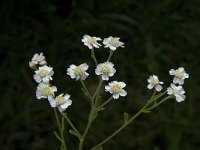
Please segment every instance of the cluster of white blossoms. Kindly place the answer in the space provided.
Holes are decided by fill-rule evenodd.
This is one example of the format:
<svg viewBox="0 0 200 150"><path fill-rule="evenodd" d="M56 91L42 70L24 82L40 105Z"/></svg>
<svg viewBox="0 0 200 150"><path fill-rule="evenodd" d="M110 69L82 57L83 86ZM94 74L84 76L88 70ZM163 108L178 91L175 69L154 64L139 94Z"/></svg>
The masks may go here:
<svg viewBox="0 0 200 150"><path fill-rule="evenodd" d="M86 72L89 67L87 67L89 66L85 63L82 64L77 66L73 64L68 67L70 68L67 68L67 75L69 75L72 79L81 80L85 80L88 76L89 74ZM114 65L112 62L106 61L106 62L98 64L97 65L95 71L96 75L102 76L101 77L101 79L104 80L108 81L110 77L112 77L116 72L116 68L115 70ZM127 85L123 82L112 81L107 85L105 86L105 90L106 92L110 92L113 96L114 99L118 99L120 95L121 96L126 96L127 94L127 93L123 88ZM114 51L115 49L119 47L123 47L124 43L119 41L120 38L111 36L109 37L104 39L103 42L104 45ZM102 40L98 37L92 37L88 35L84 35L82 41L86 47L87 45L89 49L98 48L102 45L97 42Z"/></svg>
<svg viewBox="0 0 200 150"><path fill-rule="evenodd" d="M109 36L109 37L104 39L103 42L105 48L109 48L113 51L114 51L119 47L124 47L124 44L125 43L121 42L119 37L115 37ZM84 44L84 45L89 47L89 49L98 48L102 45L98 43L98 41L102 41L102 39L98 37L92 37L88 35L84 35L82 41Z"/></svg>
<svg viewBox="0 0 200 150"><path fill-rule="evenodd" d="M57 92L57 87L50 84L50 80L53 80L52 77L54 73L53 69L52 67L48 67L45 58L46 57L42 55L44 54L42 53L38 54L35 54L32 59L29 63L30 68L35 69L35 73L33 76L34 79L38 84L36 92L36 95L37 99L47 98L52 108L53 107L57 107L60 112L66 111L65 110L66 108L72 104L72 101L68 98L70 98L70 95L66 94L64 97L63 94L58 95L60 96L55 97L55 92ZM39 68L38 66L39 64Z"/></svg>
<svg viewBox="0 0 200 150"><path fill-rule="evenodd" d="M179 67L177 70L171 69L169 72L169 74L174 76L173 82L170 87L167 88L167 91L168 95L174 95L176 98L177 102L180 102L185 100L186 96L185 95L184 96L185 92L182 86L184 84L184 80L187 78L189 78L189 74L186 73L184 68L183 67ZM177 84L179 85L176 85Z"/></svg>
<svg viewBox="0 0 200 150"><path fill-rule="evenodd" d="M184 68L183 67L179 67L177 70L171 69L169 72L170 75L174 75L173 83L171 83L170 87L167 88L167 94L170 95L174 95L178 103L179 102L184 101L186 97L184 94L185 94L185 92L182 86L184 84L184 80L187 78L189 78L189 74L186 73ZM164 83L162 81L161 83L156 75L152 75L154 76L149 76L151 77L147 80L149 84L148 84L147 88L150 89L156 88L154 89L159 92L163 89L161 85L162 84ZM179 85L176 85L177 84Z"/></svg>

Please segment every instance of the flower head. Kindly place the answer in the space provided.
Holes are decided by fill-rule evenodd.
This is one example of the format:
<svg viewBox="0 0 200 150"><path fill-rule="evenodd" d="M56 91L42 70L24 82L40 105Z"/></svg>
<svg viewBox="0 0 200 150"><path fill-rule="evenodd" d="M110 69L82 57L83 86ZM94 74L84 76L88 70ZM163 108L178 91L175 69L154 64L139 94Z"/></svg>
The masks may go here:
<svg viewBox="0 0 200 150"><path fill-rule="evenodd" d="M98 47L102 45L100 44L96 41L101 41L101 38L97 37L92 37L88 35L84 35L82 41L84 44L84 45L89 47L89 49L93 49L95 47L96 48L100 48Z"/></svg>
<svg viewBox="0 0 200 150"><path fill-rule="evenodd" d="M120 98L119 97L119 96L123 96L123 97L127 95L127 93L123 88L127 85L123 82L113 81L108 84L110 85L105 86L105 89L106 91L111 93L112 95L113 93L113 98L116 99Z"/></svg>
<svg viewBox="0 0 200 150"><path fill-rule="evenodd" d="M114 67L114 64L110 62L106 62L104 63L100 63L95 70L95 73L98 75L102 75L102 80L109 80L109 77L111 77L115 74L116 70Z"/></svg>
<svg viewBox="0 0 200 150"><path fill-rule="evenodd" d="M88 69L88 65L85 63L83 64L82 64L78 66L71 64L73 65L69 65L71 66L67 69L67 75L69 75L72 79L76 78L76 80L85 80L89 74L85 71Z"/></svg>
<svg viewBox="0 0 200 150"><path fill-rule="evenodd" d="M182 67L180 67L176 70L172 69L169 71L170 75L174 75L173 83L176 84L178 83L179 85L183 85L184 83L185 78L189 78L189 74L186 73L184 68Z"/></svg>
<svg viewBox="0 0 200 150"><path fill-rule="evenodd" d="M116 48L120 47L124 47L124 43L119 41L120 38L118 37L113 37L111 36L107 38L106 37L103 41L103 45L104 43L105 47L109 47L110 49L114 51L115 49L116 51Z"/></svg>
<svg viewBox="0 0 200 150"><path fill-rule="evenodd" d="M183 86L177 86L173 84L171 84L171 86L167 88L167 94L170 95L174 95L176 97L176 101L179 102L184 101L186 97L184 94L185 92L183 88L181 87Z"/></svg>
<svg viewBox="0 0 200 150"><path fill-rule="evenodd" d="M33 77L37 83L44 82L48 82L53 79L52 78L51 76L53 76L54 72L52 68L45 65L46 66L39 67L39 69L35 71L35 75L34 73Z"/></svg>
<svg viewBox="0 0 200 150"><path fill-rule="evenodd" d="M149 82L149 83L147 87L149 89L151 89L155 87L156 91L158 91L158 92L162 90L162 86L159 84L163 84L163 82L160 82L157 76L155 75L151 76L150 77L147 81Z"/></svg>
<svg viewBox="0 0 200 150"><path fill-rule="evenodd" d="M33 57L31 61L29 63L30 68L34 68L37 64L42 65L42 66L47 64L45 60L45 56L43 56L43 53L38 54L36 53Z"/></svg>
<svg viewBox="0 0 200 150"><path fill-rule="evenodd" d="M72 100L68 98L70 98L70 95L66 94L67 95L60 94L60 95L54 98L53 96L50 96L48 99L51 106L52 107L57 107L61 113L62 112L65 111L66 108L72 104Z"/></svg>
<svg viewBox="0 0 200 150"><path fill-rule="evenodd" d="M54 86L51 86L47 83L41 82L43 83L41 83L37 86L36 95L37 99L46 98L48 98L50 96L54 96L54 92L58 91L56 90L58 89Z"/></svg>

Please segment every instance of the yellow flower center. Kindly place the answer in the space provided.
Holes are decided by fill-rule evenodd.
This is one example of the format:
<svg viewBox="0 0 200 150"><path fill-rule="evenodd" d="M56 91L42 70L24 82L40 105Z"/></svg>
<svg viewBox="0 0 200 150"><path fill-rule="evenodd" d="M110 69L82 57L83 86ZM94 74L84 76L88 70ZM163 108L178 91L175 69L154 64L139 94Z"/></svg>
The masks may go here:
<svg viewBox="0 0 200 150"><path fill-rule="evenodd" d="M180 92L176 89L174 89L173 92L174 95L178 95L179 93Z"/></svg>
<svg viewBox="0 0 200 150"><path fill-rule="evenodd" d="M159 80L153 80L152 84L154 85L158 85L159 84Z"/></svg>
<svg viewBox="0 0 200 150"><path fill-rule="evenodd" d="M51 87L44 87L41 91L42 95L44 96L48 96L51 92Z"/></svg>
<svg viewBox="0 0 200 150"><path fill-rule="evenodd" d="M64 102L64 97L62 96L57 96L55 99L57 105L62 105Z"/></svg>
<svg viewBox="0 0 200 150"><path fill-rule="evenodd" d="M91 44L95 44L96 43L96 39L94 37L90 37L89 39L88 37L88 43Z"/></svg>
<svg viewBox="0 0 200 150"><path fill-rule="evenodd" d="M117 84L116 84L112 86L112 89L113 93L120 93L122 90L121 86Z"/></svg>
<svg viewBox="0 0 200 150"><path fill-rule="evenodd" d="M109 66L107 65L103 65L102 70L103 74L109 74L111 70Z"/></svg>
<svg viewBox="0 0 200 150"><path fill-rule="evenodd" d="M110 44L113 46L117 46L119 44L119 40L116 38L111 37Z"/></svg>
<svg viewBox="0 0 200 150"><path fill-rule="evenodd" d="M76 66L78 67L75 67L74 71L76 75L82 75L84 73L84 69L80 66Z"/></svg>
<svg viewBox="0 0 200 150"><path fill-rule="evenodd" d="M38 74L42 77L44 77L48 75L48 71L44 69L40 70L40 72Z"/></svg>
<svg viewBox="0 0 200 150"><path fill-rule="evenodd" d="M176 70L175 75L176 77L181 79L183 76L183 75L180 71Z"/></svg>

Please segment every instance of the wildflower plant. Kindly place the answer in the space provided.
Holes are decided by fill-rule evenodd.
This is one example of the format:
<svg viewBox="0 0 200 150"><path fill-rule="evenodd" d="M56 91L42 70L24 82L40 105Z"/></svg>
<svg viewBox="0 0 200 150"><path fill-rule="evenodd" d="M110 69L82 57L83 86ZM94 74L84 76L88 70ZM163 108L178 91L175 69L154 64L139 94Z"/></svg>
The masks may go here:
<svg viewBox="0 0 200 150"><path fill-rule="evenodd" d="M84 131L80 131L76 126L70 119L68 115L70 113L65 113L67 108L74 103L72 99L71 101L71 96L66 93L57 94L57 87L50 84L53 79L54 72L52 67L47 66L47 62L43 53L35 54L32 59L29 63L30 68L34 69L36 73L32 76L38 85L36 91L36 95L37 99L45 99L49 101L49 105L53 108L59 129L59 133L55 132L54 133L56 137L61 143L61 150L67 150L68 148L64 134L65 124L66 121L70 126L71 128L68 132L75 136L76 136L79 141L78 149L82 150L85 142L85 139L93 123L100 113L101 111L105 111L108 103L114 99L124 98L127 94L126 87L126 83L119 81L112 81L112 78L116 72L114 65L111 61L112 56L115 51L120 47L124 48L124 43L120 41L120 37L113 37L111 36L103 40L104 47L110 49L108 58L102 63L98 63L97 59L95 55L95 48L98 48L103 45L97 42L102 41L100 37L93 37L88 35L84 35L82 41L91 51L91 57L93 60L96 67L94 71L97 77L99 76L99 82L96 88L93 93L89 91L85 83L85 80L90 77L87 71L89 67L85 62L81 64L77 65L72 64L66 69L66 73L70 78L74 79L82 85L82 91L87 97L90 101L90 112L88 116L88 121ZM148 99L146 103L137 113L133 115L129 115L128 113L124 112L124 121L122 125L115 131L109 136L95 146L90 149L92 150L103 149L103 145L105 144L130 124L135 119L140 115L144 113L150 113L154 109L164 102L170 99L174 99L178 102L184 101L186 97L185 92L183 88L184 80L190 76L186 73L184 68L181 67L176 70L172 69L169 72L169 74L174 76L173 82L165 91L162 85L165 84L160 81L156 75L151 75L147 81L148 82L147 87L149 90L154 89L152 96ZM108 100L102 100L102 94L100 93L101 89L105 89L105 94L110 94Z"/></svg>

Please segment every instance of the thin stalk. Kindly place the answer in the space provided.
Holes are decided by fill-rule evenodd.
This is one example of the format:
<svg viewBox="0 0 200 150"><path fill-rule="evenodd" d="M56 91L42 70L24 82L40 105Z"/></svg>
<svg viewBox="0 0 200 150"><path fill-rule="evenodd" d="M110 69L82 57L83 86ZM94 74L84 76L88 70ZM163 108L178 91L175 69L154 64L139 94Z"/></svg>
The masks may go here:
<svg viewBox="0 0 200 150"><path fill-rule="evenodd" d="M81 138L80 137L79 150L82 150L83 148L83 144L86 136L89 130L89 128L90 128L93 121L95 117L94 118L95 114L94 114L96 110L96 108L92 109L89 115L89 119L85 130Z"/></svg>
<svg viewBox="0 0 200 150"><path fill-rule="evenodd" d="M108 58L107 61L110 61L111 58L114 52L114 51L111 50Z"/></svg>
<svg viewBox="0 0 200 150"><path fill-rule="evenodd" d="M98 86L95 92L92 97L94 99L98 93L100 89L103 82L103 80L101 78Z"/></svg>
<svg viewBox="0 0 200 150"><path fill-rule="evenodd" d="M101 108L103 107L110 102L113 98L112 96L101 105L98 107Z"/></svg>
<svg viewBox="0 0 200 150"><path fill-rule="evenodd" d="M80 80L83 87L90 99L92 100L92 97L85 84L83 80Z"/></svg>
<svg viewBox="0 0 200 150"><path fill-rule="evenodd" d="M63 132L61 128L61 127L58 115L55 107L54 110L54 111L57 123L59 130L62 141L62 145L61 148L63 145L64 150L67 150L67 148L64 137Z"/></svg>
<svg viewBox="0 0 200 150"><path fill-rule="evenodd" d="M94 48L91 50L91 57L94 61L96 66L98 65L98 63L95 55Z"/></svg>
<svg viewBox="0 0 200 150"><path fill-rule="evenodd" d="M149 108L146 109L149 111L155 108L167 100L173 97L171 96L169 96L165 98L160 101L154 105Z"/></svg>
<svg viewBox="0 0 200 150"><path fill-rule="evenodd" d="M153 99L150 99L137 113L133 116L125 123L113 133L108 137L100 143L91 149L91 150L95 150L99 147L107 142L111 139L117 134L121 131L127 126L136 118L142 113L143 113L143 109L144 111L149 105L150 104L153 102ZM170 96L169 96L165 98L158 103L159 104L154 107L154 108L158 106L165 101L170 98L172 97Z"/></svg>
<svg viewBox="0 0 200 150"><path fill-rule="evenodd" d="M71 127L78 135L80 138L81 136L81 134L80 133L71 121L66 114L62 113L61 113L63 117L67 120L68 123Z"/></svg>

